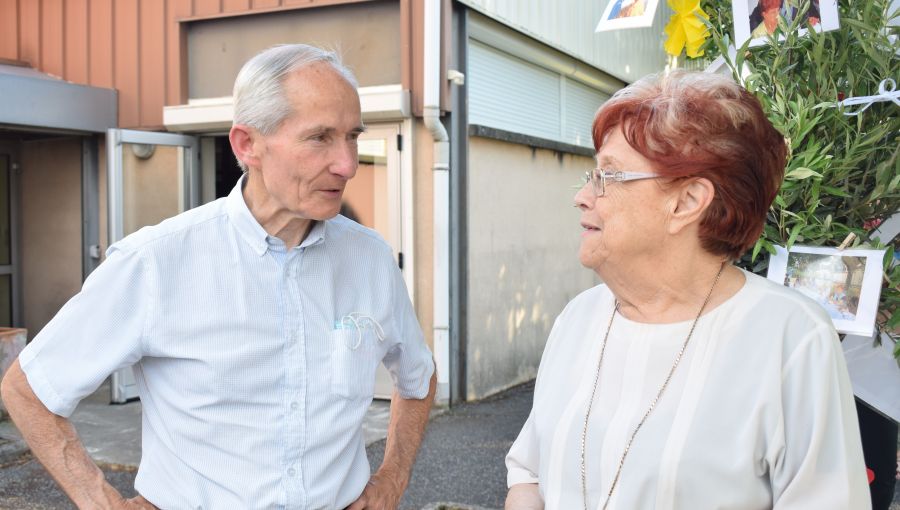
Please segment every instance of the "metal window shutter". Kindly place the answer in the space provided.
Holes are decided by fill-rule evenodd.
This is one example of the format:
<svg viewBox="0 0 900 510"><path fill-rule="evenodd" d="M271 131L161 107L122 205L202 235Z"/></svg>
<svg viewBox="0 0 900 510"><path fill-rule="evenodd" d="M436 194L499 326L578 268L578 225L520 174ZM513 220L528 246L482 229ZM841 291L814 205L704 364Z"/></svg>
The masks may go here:
<svg viewBox="0 0 900 510"><path fill-rule="evenodd" d="M574 80L566 79L564 84L565 110L564 142L587 147L593 147L591 129L595 113L598 109L610 96Z"/></svg>
<svg viewBox="0 0 900 510"><path fill-rule="evenodd" d="M468 71L469 122L505 130L558 141L561 135L560 116L561 112L560 89L560 76L555 73L470 39Z"/></svg>

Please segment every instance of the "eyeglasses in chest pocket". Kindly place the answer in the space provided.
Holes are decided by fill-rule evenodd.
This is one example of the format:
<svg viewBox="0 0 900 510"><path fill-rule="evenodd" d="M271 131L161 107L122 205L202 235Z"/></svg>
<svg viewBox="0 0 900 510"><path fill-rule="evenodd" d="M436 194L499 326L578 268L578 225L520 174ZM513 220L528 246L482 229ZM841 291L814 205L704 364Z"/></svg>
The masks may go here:
<svg viewBox="0 0 900 510"><path fill-rule="evenodd" d="M336 323L331 335L332 350L331 357L331 388L333 393L342 397L351 399L372 397L374 393L374 385L376 369L383 357L382 348L384 333L379 323L369 316L358 314L349 314Z"/></svg>

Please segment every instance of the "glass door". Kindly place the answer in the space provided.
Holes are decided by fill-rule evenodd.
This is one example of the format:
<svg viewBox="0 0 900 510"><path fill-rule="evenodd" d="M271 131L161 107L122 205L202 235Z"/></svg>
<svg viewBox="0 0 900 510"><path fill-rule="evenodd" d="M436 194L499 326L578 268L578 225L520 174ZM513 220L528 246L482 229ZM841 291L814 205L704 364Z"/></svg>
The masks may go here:
<svg viewBox="0 0 900 510"><path fill-rule="evenodd" d="M113 244L144 226L152 225L198 205L200 200L199 157L197 137L166 133L113 129L107 131L108 179L108 221L109 243ZM111 399L112 403L123 403L138 396L132 369L117 370L112 376Z"/></svg>
<svg viewBox="0 0 900 510"><path fill-rule="evenodd" d="M355 177L348 182L344 192L342 214L365 226L376 230L392 247L395 259L402 269L401 234L401 194L400 161L398 142L400 128L398 124L379 125L368 125L366 132L360 137L358 146L359 166ZM390 399L393 388L392 379L384 366L379 366L376 376L375 387L375 398Z"/></svg>

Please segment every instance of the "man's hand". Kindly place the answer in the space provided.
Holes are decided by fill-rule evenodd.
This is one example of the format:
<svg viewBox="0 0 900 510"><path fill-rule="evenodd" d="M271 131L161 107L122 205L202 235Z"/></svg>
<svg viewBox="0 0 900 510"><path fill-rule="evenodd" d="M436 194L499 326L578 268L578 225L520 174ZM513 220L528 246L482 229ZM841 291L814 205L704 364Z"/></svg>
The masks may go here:
<svg viewBox="0 0 900 510"><path fill-rule="evenodd" d="M51 413L33 392L17 359L9 368L0 385L0 393L11 417L34 454L78 508L152 508L152 506L129 506L118 491L105 480L103 473L86 452L73 425L66 419Z"/></svg>
<svg viewBox="0 0 900 510"><path fill-rule="evenodd" d="M376 473L370 479L360 497L346 509L348 510L395 510L399 505L400 500L405 489L405 483L393 476Z"/></svg>

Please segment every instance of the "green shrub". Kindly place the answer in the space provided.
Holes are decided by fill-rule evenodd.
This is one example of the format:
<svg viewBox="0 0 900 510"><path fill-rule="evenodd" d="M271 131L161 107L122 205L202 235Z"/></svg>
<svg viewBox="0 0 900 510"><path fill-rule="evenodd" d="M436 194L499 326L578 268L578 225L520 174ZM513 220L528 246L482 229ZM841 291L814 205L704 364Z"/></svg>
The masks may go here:
<svg viewBox="0 0 900 510"><path fill-rule="evenodd" d="M858 236L853 246L883 247L882 241L869 236L877 224L900 210L900 108L891 102L875 103L858 116L847 116L834 104L846 97L876 95L882 80L889 77L900 82L900 26L890 26L888 20L900 21L900 11L888 12L890 0L839 0L840 29L822 33L813 31L801 36L797 31L807 23L799 15L789 27L783 21L765 46L739 48L733 61L727 57L727 49L733 38L731 2L705 0L703 7L709 17L710 37L706 45L706 61L723 53L735 78L758 97L771 121L785 136L790 151L784 183L769 213L765 231L753 250L740 263L757 274L765 271L768 259L763 252L774 253L774 244L790 246L794 244L838 246L851 231ZM892 266L897 240L888 245L884 261L885 279L879 307L878 327L895 338L900 324L900 264ZM893 349L900 362L900 341ZM799 7L805 12L809 0Z"/></svg>

